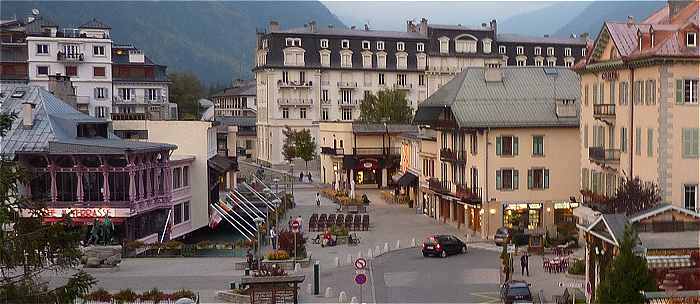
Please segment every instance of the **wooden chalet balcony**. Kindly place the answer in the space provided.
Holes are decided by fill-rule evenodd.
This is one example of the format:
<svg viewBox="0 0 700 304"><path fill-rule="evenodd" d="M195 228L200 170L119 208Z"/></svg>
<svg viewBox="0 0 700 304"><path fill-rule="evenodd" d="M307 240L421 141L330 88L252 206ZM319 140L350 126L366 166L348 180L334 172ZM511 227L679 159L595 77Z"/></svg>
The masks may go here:
<svg viewBox="0 0 700 304"><path fill-rule="evenodd" d="M442 148L440 151L440 158L445 161L452 162L464 163L466 161L465 157L466 153L465 151L453 151L452 149L448 148Z"/></svg>
<svg viewBox="0 0 700 304"><path fill-rule="evenodd" d="M589 147L589 159L593 162L603 165L612 164L619 164L620 160L620 156L621 152L620 149L608 149L601 147Z"/></svg>
<svg viewBox="0 0 700 304"><path fill-rule="evenodd" d="M616 111L615 104L594 104L593 107L593 115L595 119L599 119L612 122L613 121L614 121L616 115Z"/></svg>

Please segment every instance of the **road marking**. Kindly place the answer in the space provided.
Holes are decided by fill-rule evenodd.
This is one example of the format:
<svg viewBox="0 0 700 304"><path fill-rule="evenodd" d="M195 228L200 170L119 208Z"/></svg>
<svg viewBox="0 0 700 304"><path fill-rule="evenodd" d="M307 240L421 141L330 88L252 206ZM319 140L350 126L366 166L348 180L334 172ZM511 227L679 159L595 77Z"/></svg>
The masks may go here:
<svg viewBox="0 0 700 304"><path fill-rule="evenodd" d="M414 283L417 282L418 276L418 272L392 272L390 273L384 273L384 280L386 287L409 287L414 286Z"/></svg>
<svg viewBox="0 0 700 304"><path fill-rule="evenodd" d="M373 275L373 263L371 259L369 262L369 271L371 283L371 287L372 303L374 303L376 304L376 298L375 283Z"/></svg>
<svg viewBox="0 0 700 304"><path fill-rule="evenodd" d="M477 297L486 301L484 302L479 302L482 303L500 303L500 300L499 293L495 292L473 292L475 293L470 293L470 295Z"/></svg>

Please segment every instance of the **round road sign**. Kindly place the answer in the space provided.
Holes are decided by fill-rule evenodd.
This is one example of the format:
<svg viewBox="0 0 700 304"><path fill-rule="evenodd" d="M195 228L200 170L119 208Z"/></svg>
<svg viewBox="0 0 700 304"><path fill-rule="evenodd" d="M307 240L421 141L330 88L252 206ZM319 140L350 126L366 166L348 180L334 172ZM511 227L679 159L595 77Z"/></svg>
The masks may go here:
<svg viewBox="0 0 700 304"><path fill-rule="evenodd" d="M293 231L294 232L298 232L299 230L300 224L298 220L294 220L291 225L291 227Z"/></svg>
<svg viewBox="0 0 700 304"><path fill-rule="evenodd" d="M356 259L354 264L356 269L359 270L366 268L367 262L364 258L359 257L361 258Z"/></svg>
<svg viewBox="0 0 700 304"><path fill-rule="evenodd" d="M366 275L362 273L355 275L355 281L358 285L362 285L366 283L367 279Z"/></svg>

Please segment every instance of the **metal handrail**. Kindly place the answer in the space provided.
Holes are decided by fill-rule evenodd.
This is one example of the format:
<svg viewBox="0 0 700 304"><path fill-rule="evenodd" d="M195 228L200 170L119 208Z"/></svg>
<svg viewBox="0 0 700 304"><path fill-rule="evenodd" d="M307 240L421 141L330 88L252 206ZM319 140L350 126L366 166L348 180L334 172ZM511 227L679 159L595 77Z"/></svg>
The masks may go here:
<svg viewBox="0 0 700 304"><path fill-rule="evenodd" d="M274 211L276 211L276 208L266 199L261 195L260 195L258 191L251 187L246 183L242 183L242 185L252 192L257 197L263 201L266 205Z"/></svg>
<svg viewBox="0 0 700 304"><path fill-rule="evenodd" d="M253 240L251 238L254 234L248 230L234 218L219 206L213 203L209 204L215 211L219 213L220 216L228 222L240 233L249 241ZM239 225L233 224L232 220L238 224ZM242 231L238 226L240 226L245 232ZM248 234L245 233L246 231ZM247 234L252 235L250 236ZM218 210L221 209L223 210Z"/></svg>
<svg viewBox="0 0 700 304"><path fill-rule="evenodd" d="M232 190L232 193L235 193L237 196L238 197L243 200L249 205L256 210L258 214L262 215L262 216L265 220L267 217L268 216L264 213L251 202L242 194L237 190Z"/></svg>
<svg viewBox="0 0 700 304"><path fill-rule="evenodd" d="M226 199L227 197L229 201L230 200L236 204L233 204L229 202L225 199L223 200L231 209L234 213L240 217L242 221L248 225L248 227L249 227L255 231L257 231L257 230L254 225L250 224L249 222L244 220L242 216L239 214L235 213L234 207L239 205L239 209L245 212L247 216L248 216L252 219L258 216L251 216L251 215L243 206L243 204L236 202L236 200L227 194Z"/></svg>

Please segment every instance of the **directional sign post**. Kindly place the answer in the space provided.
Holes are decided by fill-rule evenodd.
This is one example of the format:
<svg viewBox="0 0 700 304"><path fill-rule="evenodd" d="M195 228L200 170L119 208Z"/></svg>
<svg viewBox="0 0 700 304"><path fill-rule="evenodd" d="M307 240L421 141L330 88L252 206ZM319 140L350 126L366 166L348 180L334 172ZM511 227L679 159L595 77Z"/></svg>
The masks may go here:
<svg viewBox="0 0 700 304"><path fill-rule="evenodd" d="M361 270L365 269L366 265L367 265L367 261L363 258L359 257L361 258L356 259L354 265L357 270Z"/></svg>
<svg viewBox="0 0 700 304"><path fill-rule="evenodd" d="M354 279L356 284L359 285L360 289L360 303L363 303L362 299L363 297L363 290L362 288L364 284L365 284L367 280L367 276L363 273L357 273Z"/></svg>

